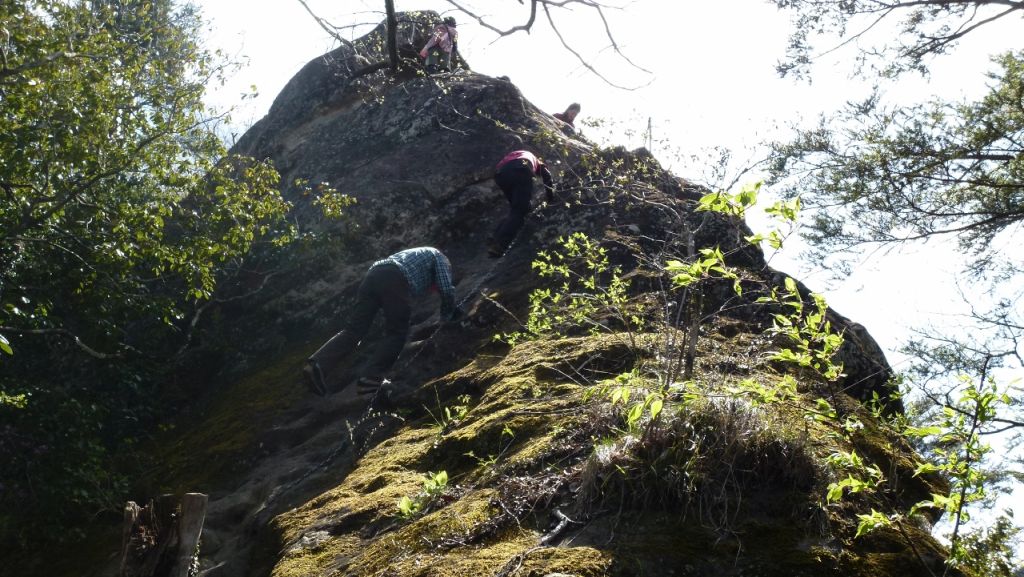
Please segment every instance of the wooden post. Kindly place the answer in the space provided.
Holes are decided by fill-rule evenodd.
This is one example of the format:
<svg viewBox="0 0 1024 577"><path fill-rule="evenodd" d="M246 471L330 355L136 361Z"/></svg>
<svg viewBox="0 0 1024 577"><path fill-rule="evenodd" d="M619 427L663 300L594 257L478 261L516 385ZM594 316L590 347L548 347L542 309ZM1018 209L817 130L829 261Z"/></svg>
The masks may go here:
<svg viewBox="0 0 1024 577"><path fill-rule="evenodd" d="M170 577L188 577L193 557L196 553L196 548L199 542L204 522L208 498L206 494L196 493L189 493L184 495L181 505L181 514L178 524L178 541L176 561L173 566Z"/></svg>
<svg viewBox="0 0 1024 577"><path fill-rule="evenodd" d="M122 538L122 550L119 575L125 576L128 565L129 552L133 550L130 545L133 532L142 510L135 502L129 501L124 508L124 516Z"/></svg>
<svg viewBox="0 0 1024 577"><path fill-rule="evenodd" d="M185 494L180 504L173 495L163 495L141 508L134 502L129 502L125 505L120 577L188 577L192 561L201 533L206 512L207 496L199 493Z"/></svg>

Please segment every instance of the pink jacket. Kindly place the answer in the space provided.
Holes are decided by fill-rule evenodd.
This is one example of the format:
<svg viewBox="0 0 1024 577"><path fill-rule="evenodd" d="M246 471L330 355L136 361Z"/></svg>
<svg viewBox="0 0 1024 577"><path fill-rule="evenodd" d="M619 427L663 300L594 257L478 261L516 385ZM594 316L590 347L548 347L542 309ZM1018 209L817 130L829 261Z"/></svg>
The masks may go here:
<svg viewBox="0 0 1024 577"><path fill-rule="evenodd" d="M440 24L435 29L430 39L422 50L428 50L435 45L439 47L446 53L451 53L453 45L457 42L458 30L445 24Z"/></svg>
<svg viewBox="0 0 1024 577"><path fill-rule="evenodd" d="M500 161L496 167L499 170L508 163L519 159L525 159L530 162L533 170L533 174L538 174L541 164L535 155L528 151L524 150L517 150L509 153Z"/></svg>

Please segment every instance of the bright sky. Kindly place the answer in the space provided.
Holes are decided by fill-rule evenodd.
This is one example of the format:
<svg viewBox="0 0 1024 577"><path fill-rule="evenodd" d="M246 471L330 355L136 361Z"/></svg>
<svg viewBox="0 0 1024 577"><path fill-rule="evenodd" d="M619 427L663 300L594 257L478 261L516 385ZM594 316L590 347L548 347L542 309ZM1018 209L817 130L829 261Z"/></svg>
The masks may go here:
<svg viewBox="0 0 1024 577"><path fill-rule="evenodd" d="M789 134L785 127L794 122L813 122L819 113L833 111L866 93L869 87L848 78L853 50L840 50L819 61L810 84L777 77L774 66L784 54L791 25L787 16L766 0L624 0L613 3L627 8L605 12L616 41L626 56L651 74L632 68L611 50L603 28L588 9L576 8L571 17L555 15L566 40L600 71L619 84L642 87L632 91L613 88L586 70L559 42L539 13L534 31L500 39L463 14L453 13L459 23L460 51L475 71L493 76L508 75L530 101L549 112L562 111L569 102L580 101L584 134L605 144L620 144L632 148L644 145L648 120L653 128L653 151L667 168L685 178L708 183L715 146L733 150L733 172L757 157L757 143ZM831 280L811 263L800 262L792 247L773 261L773 265L801 279L814 290L822 291L837 310L867 327L899 371L902 357L896 352L913 327L926 322L956 326L955 312L964 310L952 278L959 263L938 243L923 247L905 247L897 253L871 253L848 279ZM250 63L222 87L211 87L210 104L222 108L237 107L233 116L238 134L263 115L286 82L308 61L336 47L336 43L313 20L297 0L197 0L211 24L208 46ZM984 89L990 54L1021 46L1020 19L991 25L968 37L948 56L934 62L929 80L907 75L886 95L902 102L924 101L935 95L952 100L977 97ZM384 19L382 0L308 0L307 4L320 16L335 24L363 23L375 25ZM526 21L529 3L482 1L459 2L502 29ZM440 0L396 1L397 10L449 10L451 5ZM241 101L253 84L259 96ZM357 38L370 28L366 25L348 34ZM585 126L598 119L603 126Z"/></svg>

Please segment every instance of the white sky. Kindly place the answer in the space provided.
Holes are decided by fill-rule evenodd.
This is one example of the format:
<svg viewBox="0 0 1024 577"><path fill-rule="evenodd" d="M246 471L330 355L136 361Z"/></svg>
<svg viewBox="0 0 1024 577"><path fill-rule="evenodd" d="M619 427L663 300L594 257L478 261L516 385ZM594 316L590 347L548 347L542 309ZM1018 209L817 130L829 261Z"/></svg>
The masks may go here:
<svg viewBox="0 0 1024 577"><path fill-rule="evenodd" d="M833 111L867 93L868 86L849 78L853 47L832 53L817 64L810 84L777 77L774 66L784 54L791 26L788 14L779 12L767 0L622 0L627 9L606 11L613 34L623 53L652 74L638 72L615 55L592 13L577 7L570 20L565 14L555 16L568 40L593 65L617 83L644 87L631 91L613 88L583 68L558 42L539 13L534 31L500 39L459 12L460 50L475 71L493 76L508 75L530 101L553 113L575 100L583 104L578 123L590 138L634 148L645 144L644 132L650 119L656 156L677 175L705 183L714 146L733 150L733 171L755 157L758 143L788 135L787 124L814 121L819 113ZM931 246L905 247L895 253L865 255L866 260L848 279L831 280L812 264L800 262L792 246L772 263L823 293L837 310L867 327L899 371L902 357L896 352L913 327L928 322L956 326L955 311L963 311L953 280L959 260L934 242ZM283 85L307 62L337 45L312 19L297 0L197 0L211 24L208 46L250 63L223 86L211 87L208 102L220 108L237 107L233 115L237 134L264 115ZM968 37L949 55L933 62L930 79L907 75L885 93L902 102L930 99L934 94L953 101L982 94L991 54L1023 45L1019 19L989 26ZM382 0L308 0L309 7L334 24L377 23L383 19ZM529 3L481 1L463 3L502 29L525 21ZM439 0L396 1L397 10L448 9L450 5ZM252 84L259 96L241 100ZM604 124L599 128L584 125L597 118ZM1017 498L1017 511L1024 510L1024 498ZM357 38L368 26L350 33Z"/></svg>

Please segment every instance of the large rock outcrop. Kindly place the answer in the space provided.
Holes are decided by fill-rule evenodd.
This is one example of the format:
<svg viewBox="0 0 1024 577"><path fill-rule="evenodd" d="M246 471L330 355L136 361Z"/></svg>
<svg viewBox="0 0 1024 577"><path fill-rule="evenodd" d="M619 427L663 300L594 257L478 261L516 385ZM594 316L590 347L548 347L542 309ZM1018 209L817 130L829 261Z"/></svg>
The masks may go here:
<svg viewBox="0 0 1024 577"><path fill-rule="evenodd" d="M872 456L893 480L883 498L900 504L928 494L934 487L912 476L912 451L886 435L852 396L887 391L888 363L864 329L831 311L833 326L853 333L840 353L848 376L834 384L798 370L799 396L790 403L761 407L725 393L740 380L772 382L789 369L767 359L777 342L764 335L777 309L756 300L782 284L784 275L768 267L741 219L694 210L704 190L666 172L646 150L598 149L584 139L563 133L557 121L527 101L513 83L464 70L429 78L412 69L354 74L380 56L380 27L367 37L313 61L290 82L268 114L237 142L234 152L274 161L300 228L334 236L330 244L298 245L259 264L256 295L230 302L209 319L202 347L224 363L204 402L179 427L161 456L160 488L210 492L210 512L201 551L201 567L209 577L348 575L924 575L944 557L941 547L915 525L854 540L855 516L876 504L867 498L824 507L822 491L834 474L823 463L828 453L852 448ZM452 259L468 314L459 327L435 327L435 301L420 304L412 337L392 376L413 391L390 404L358 398L343 385L358 372L359 357L330 376L334 393L323 399L308 396L298 373L302 360L341 325L357 284L370 262L402 248L435 245ZM560 237L579 231L598 241L630 285L619 315L614 310L514 347L493 341L494 335L523 329L532 290L546 284L530 268L538 252L558 250ZM602 391L614 377L633 373L637 387L657 387L679 355L685 323L670 321L683 298L659 268L667 259L685 257L692 237L694 248L719 247L741 276L742 296L727 279L703 283L695 375L689 382L661 382L665 405L659 416L630 422ZM494 164L511 148L524 146L541 153L560 181L557 203L537 209L505 258L489 260L482 246L508 205L492 180ZM296 182L324 183L358 200L338 223L321 219L312 194ZM864 430L844 438L833 424L804 418L819 397L866 423ZM401 33L415 47L434 14L421 13ZM425 498L423 476L445 471L448 483ZM422 509L403 518L395 503L410 496Z"/></svg>

